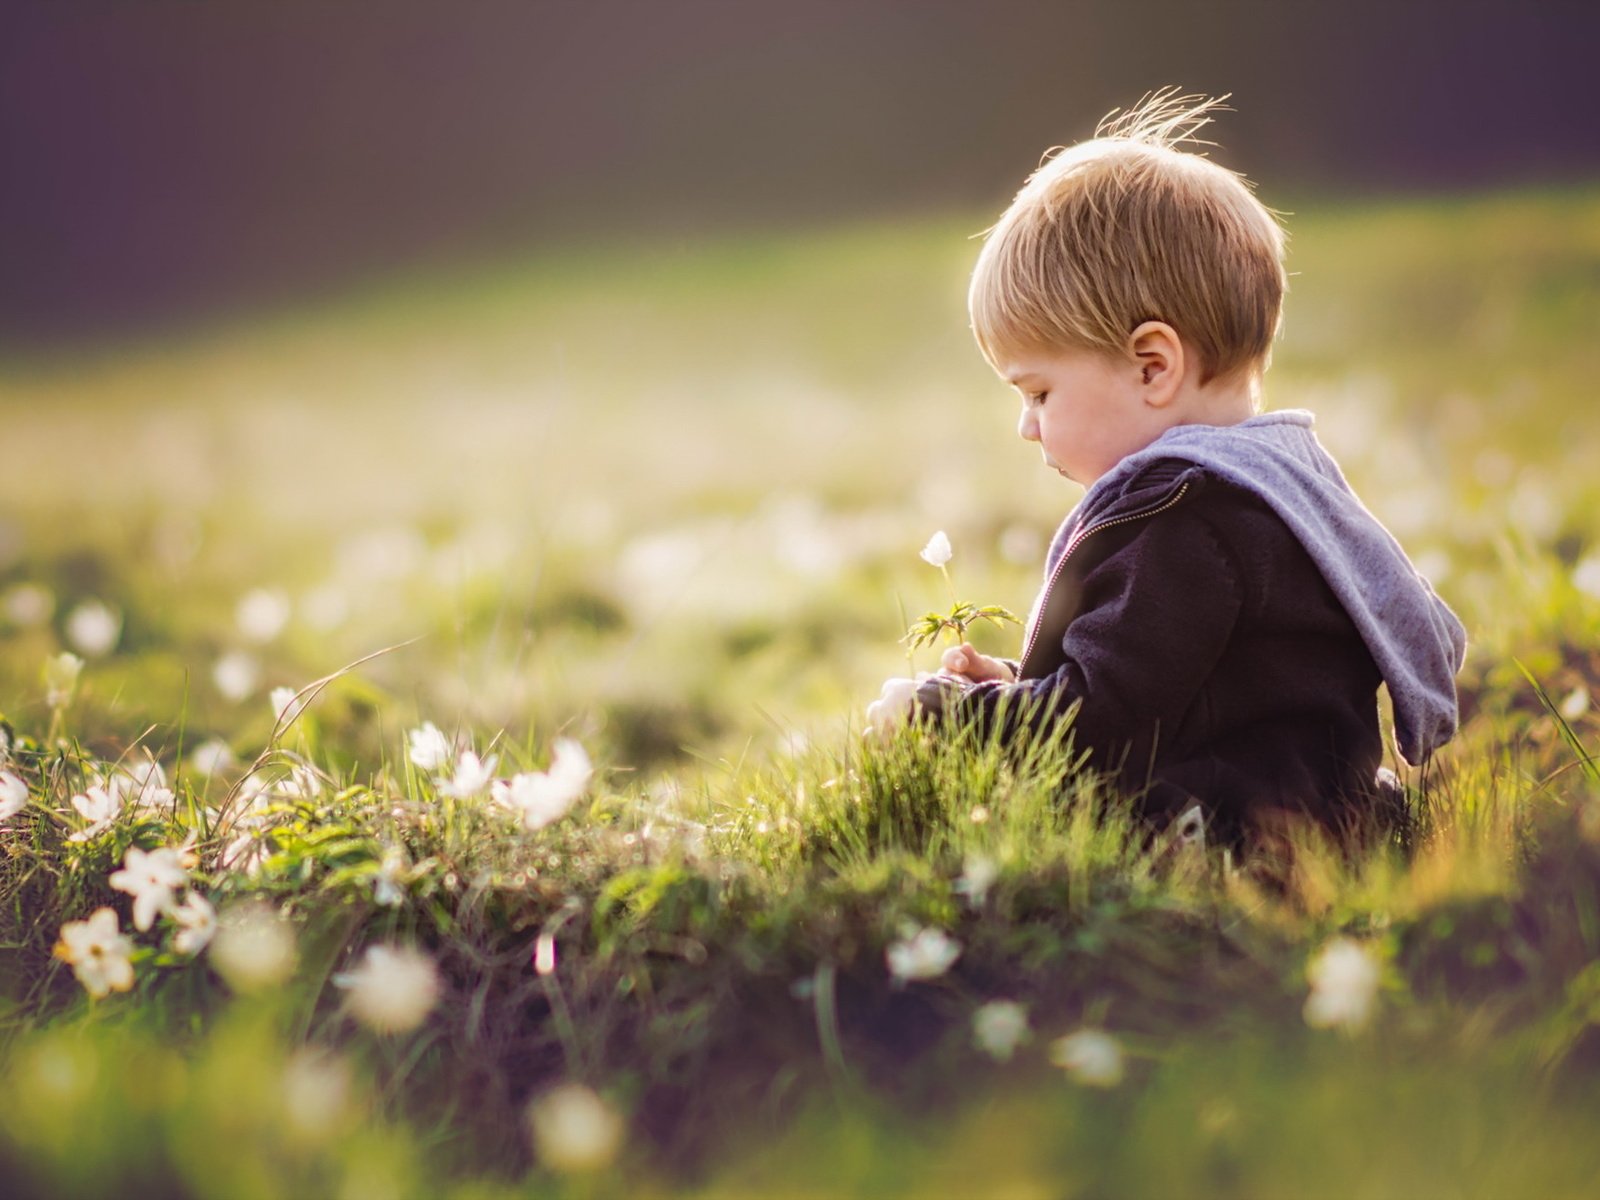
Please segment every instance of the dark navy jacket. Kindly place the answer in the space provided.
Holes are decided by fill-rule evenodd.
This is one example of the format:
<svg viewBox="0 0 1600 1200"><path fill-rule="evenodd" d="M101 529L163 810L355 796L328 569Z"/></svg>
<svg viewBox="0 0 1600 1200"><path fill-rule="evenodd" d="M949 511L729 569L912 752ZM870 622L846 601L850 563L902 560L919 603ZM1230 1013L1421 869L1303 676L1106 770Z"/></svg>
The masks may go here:
<svg viewBox="0 0 1600 1200"><path fill-rule="evenodd" d="M1036 607L1015 683L970 684L935 675L917 693L926 715L935 722L972 722L985 732L998 722L1006 738L1065 719L1071 705L1075 745L1090 752L1089 766L1111 775L1160 824L1199 800L1220 840L1237 841L1255 822L1287 811L1306 814L1333 830L1367 821L1380 799L1374 780L1384 754L1376 700L1381 675L1357 628L1298 539L1262 499L1185 460L1160 460L1143 469L1069 544Z"/></svg>

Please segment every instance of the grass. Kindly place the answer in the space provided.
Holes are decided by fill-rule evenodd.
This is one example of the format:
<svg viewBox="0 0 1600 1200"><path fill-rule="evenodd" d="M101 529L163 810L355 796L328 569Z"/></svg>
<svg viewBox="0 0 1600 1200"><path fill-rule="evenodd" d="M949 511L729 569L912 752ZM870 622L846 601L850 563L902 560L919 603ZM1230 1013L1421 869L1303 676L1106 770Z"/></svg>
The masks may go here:
<svg viewBox="0 0 1600 1200"><path fill-rule="evenodd" d="M1600 197L1593 189L1301 210L1293 222L1295 287L1268 394L1273 407L1306 404L1360 492L1417 556L1472 630L1460 738L1411 787L1409 832L1354 856L1307 842L1279 869L1155 844L1077 767L1069 733L1018 758L980 740L862 742L854 713L904 661L904 617L950 598L915 553L936 527L951 532L957 592L1023 610L1046 536L1073 498L1016 456L1009 401L965 343L959 304L972 220L546 261L88 361L13 364L4 383L16 468L0 478L10 524L0 540L0 689L30 802L0 833L0 936L10 1105L0 1117L0 1158L38 1194L369 1195L1582 1195L1593 1175L1600 939L1600 805L1592 777L1600 620L1585 392L1593 346L1571 333L1599 252ZM64 923L130 900L107 884L127 848L194 844L193 886L222 908L263 901L285 915L297 949L293 975L264 988L174 949L167 917L137 936L134 990L92 1002L51 950ZM583 743L599 770L571 814L532 831L486 800L453 799L407 758L405 733L426 719L499 762L498 775L545 768L562 736ZM420 1027L386 1035L366 1026L342 977L370 944L420 946L436 965L441 996ZM530 1133L529 1107L567 1080L590 1086L626 1131L597 1173L561 1171L561 1150ZM168 769L174 799L82 842L70 800L106 762L136 762L146 747ZM1319 953L1354 937L1381 973L1373 1018L1359 1030L1309 1028L1305 1008ZM90 598L121 615L116 649L89 662L70 707L52 714L38 672ZM1127 1063L1117 1087L1090 1088L1049 1063L1054 1039L1084 1028L1111 1031ZM1025 1004L1032 1038L1001 1064L974 1045L973 1015L994 999ZM885 954L920 929L942 930L960 949L947 972L897 983ZM265 698L396 643L409 643L337 676L285 732ZM283 592L292 615L283 631L252 639L235 609L256 588ZM248 655L260 680L236 700L212 676L226 653ZM19 584L46 586L55 609L40 623L6 603ZM238 764L207 775L194 750L220 737ZM235 838L253 827L262 854L245 870ZM268 788L254 799L239 781L253 761ZM1015 650L1004 631L974 630L983 647Z"/></svg>

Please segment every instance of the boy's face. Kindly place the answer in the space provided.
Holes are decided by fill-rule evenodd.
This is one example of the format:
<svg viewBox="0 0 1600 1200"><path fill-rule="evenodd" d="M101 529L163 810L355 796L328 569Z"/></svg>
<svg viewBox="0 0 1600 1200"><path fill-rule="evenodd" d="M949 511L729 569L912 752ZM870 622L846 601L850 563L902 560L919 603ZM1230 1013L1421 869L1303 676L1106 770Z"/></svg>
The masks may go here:
<svg viewBox="0 0 1600 1200"><path fill-rule="evenodd" d="M1019 436L1040 445L1046 465L1087 488L1126 456L1149 445L1175 422L1169 409L1148 405L1139 362L1132 356L1116 357L1093 351L1057 348L1016 354L1000 366L1000 373L1022 396L1022 409L1018 426Z"/></svg>

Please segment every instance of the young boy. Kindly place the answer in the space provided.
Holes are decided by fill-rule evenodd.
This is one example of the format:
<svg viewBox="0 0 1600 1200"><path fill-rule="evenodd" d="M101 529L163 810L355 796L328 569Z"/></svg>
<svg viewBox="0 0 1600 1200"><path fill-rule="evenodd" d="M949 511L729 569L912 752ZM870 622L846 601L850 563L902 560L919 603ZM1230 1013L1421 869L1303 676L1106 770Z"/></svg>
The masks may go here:
<svg viewBox="0 0 1600 1200"><path fill-rule="evenodd" d="M1161 827L1199 803L1209 832L1232 843L1299 813L1336 832L1371 823L1383 801L1377 686L1388 684L1401 754L1419 765L1456 732L1455 676L1464 659L1464 628L1357 497L1315 437L1308 411L1260 412L1260 390L1285 291L1282 229L1236 174L1182 148L1220 103L1167 91L1043 163L989 233L970 282L969 309L978 344L991 366L1022 395L1018 434L1040 446L1045 465L1088 489L1053 538L1019 661L994 660L967 644L945 651L943 671L918 685L892 680L868 717L879 728L915 711L933 723L1001 724L1006 737L1071 718L1075 743Z"/></svg>

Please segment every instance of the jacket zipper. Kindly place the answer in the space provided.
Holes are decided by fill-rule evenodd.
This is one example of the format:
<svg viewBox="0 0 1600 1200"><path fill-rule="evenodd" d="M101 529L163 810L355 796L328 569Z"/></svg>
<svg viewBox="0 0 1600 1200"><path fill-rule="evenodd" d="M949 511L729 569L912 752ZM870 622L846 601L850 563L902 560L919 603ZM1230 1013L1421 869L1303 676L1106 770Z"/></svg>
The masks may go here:
<svg viewBox="0 0 1600 1200"><path fill-rule="evenodd" d="M1076 534L1064 550L1051 575L1037 609L1037 617L1029 633L1019 664L1018 679L1025 678L1026 664L1037 640L1051 594L1067 561L1088 537L1105 529L1158 514L1179 503L1191 485L1186 481L1180 485L1177 491L1156 505L1093 525Z"/></svg>

